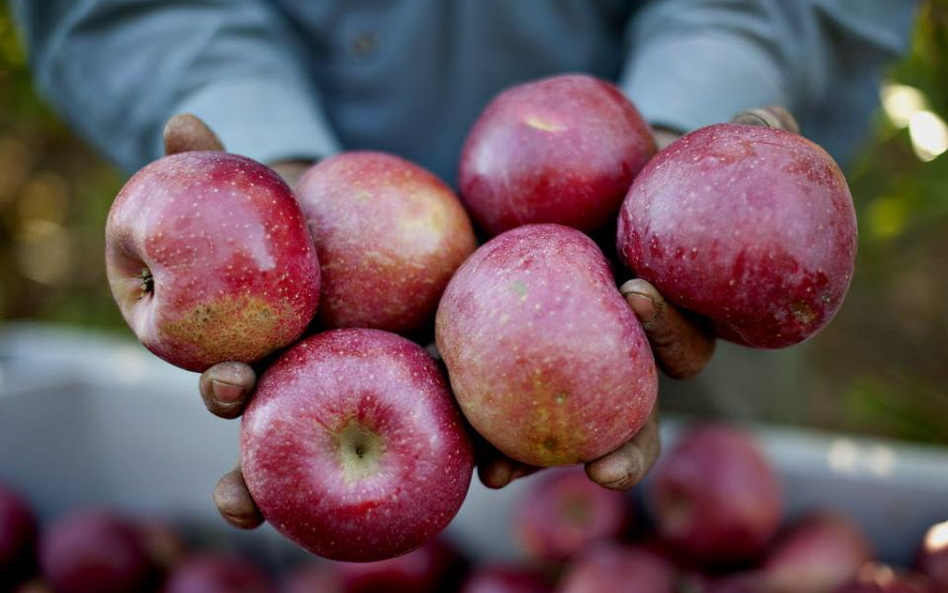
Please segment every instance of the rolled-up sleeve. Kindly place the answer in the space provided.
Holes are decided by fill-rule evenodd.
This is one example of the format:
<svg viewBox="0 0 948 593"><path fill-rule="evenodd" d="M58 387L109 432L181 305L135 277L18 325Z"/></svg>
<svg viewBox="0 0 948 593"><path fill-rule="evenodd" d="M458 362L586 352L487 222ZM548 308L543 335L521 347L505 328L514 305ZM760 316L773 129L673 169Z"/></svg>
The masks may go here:
<svg viewBox="0 0 948 593"><path fill-rule="evenodd" d="M229 150L266 162L293 159L315 159L337 151L337 141L321 110L318 93L309 82L304 51L284 15L269 0L201 0L179 1L145 0L15 0L14 7L24 30L38 87L68 122L124 169L133 170L161 155L161 131L166 120L175 113L192 112L206 121L217 133Z"/></svg>
<svg viewBox="0 0 948 593"><path fill-rule="evenodd" d="M841 86L858 87L863 94L877 84L882 66L906 47L916 1L909 0L654 0L642 8L631 21L628 31L628 57L620 81L626 91L651 123L683 131L726 120L741 111L759 105L780 104L801 115L821 109ZM844 91L835 100L847 100L850 94Z"/></svg>

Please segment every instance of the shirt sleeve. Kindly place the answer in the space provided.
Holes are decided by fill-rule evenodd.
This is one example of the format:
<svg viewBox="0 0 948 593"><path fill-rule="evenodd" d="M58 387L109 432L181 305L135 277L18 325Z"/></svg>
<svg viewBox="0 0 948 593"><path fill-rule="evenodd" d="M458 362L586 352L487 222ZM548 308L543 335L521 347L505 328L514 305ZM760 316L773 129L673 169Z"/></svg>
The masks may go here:
<svg viewBox="0 0 948 593"><path fill-rule="evenodd" d="M642 8L631 21L628 30L628 58L620 79L624 89L651 123L683 131L726 120L748 108L773 104L785 106L804 121L810 113L827 111L826 103L856 95L841 86L870 92L876 88L882 67L906 48L916 1L905 0L654 0Z"/></svg>
<svg viewBox="0 0 948 593"><path fill-rule="evenodd" d="M284 15L269 0L43 0L14 0L14 8L26 38L37 86L67 121L121 167L131 172L161 155L161 130L172 114L190 112L202 118L214 129L229 151L267 162L291 159L315 159L338 151L337 141L321 110L318 93L310 86L304 51Z"/></svg>

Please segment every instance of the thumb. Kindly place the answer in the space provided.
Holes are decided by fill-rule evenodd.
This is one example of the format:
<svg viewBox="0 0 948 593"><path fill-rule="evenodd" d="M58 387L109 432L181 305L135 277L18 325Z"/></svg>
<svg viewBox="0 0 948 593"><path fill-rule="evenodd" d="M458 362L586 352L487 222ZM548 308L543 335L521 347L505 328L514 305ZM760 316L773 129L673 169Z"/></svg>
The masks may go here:
<svg viewBox="0 0 948 593"><path fill-rule="evenodd" d="M163 131L165 154L169 155L191 151L224 151L224 146L214 132L199 118L190 114L178 114L169 119Z"/></svg>

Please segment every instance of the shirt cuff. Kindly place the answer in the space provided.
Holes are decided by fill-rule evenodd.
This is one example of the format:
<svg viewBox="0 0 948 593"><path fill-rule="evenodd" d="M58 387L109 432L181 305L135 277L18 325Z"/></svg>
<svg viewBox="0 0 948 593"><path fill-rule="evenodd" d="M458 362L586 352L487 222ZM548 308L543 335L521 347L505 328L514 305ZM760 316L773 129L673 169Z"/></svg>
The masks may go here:
<svg viewBox="0 0 948 593"><path fill-rule="evenodd" d="M318 160L341 150L339 143L313 97L301 89L270 79L219 80L197 90L176 106L175 113L191 113L202 119L218 136L228 152L243 155L267 164L290 160Z"/></svg>
<svg viewBox="0 0 948 593"><path fill-rule="evenodd" d="M634 48L620 79L621 86L645 118L653 125L684 132L715 123L725 122L746 109L776 104L791 108L777 61L752 41L737 36L698 33L653 39Z"/></svg>

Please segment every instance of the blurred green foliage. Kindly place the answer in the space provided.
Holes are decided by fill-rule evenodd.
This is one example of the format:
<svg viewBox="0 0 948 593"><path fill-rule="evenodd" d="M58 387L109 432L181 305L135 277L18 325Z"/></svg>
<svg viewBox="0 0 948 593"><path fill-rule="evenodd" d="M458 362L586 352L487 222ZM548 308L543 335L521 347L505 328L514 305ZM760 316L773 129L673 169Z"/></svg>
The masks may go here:
<svg viewBox="0 0 948 593"><path fill-rule="evenodd" d="M948 237L948 153L927 162L916 156L908 129L896 124L881 110L858 161L848 173L860 220L860 253L854 283L846 303L835 322L803 350L813 386L793 401L792 410L782 401L766 419L787 420L840 429L864 431L926 441L948 442ZM110 295L103 272L103 227L108 208L123 178L70 132L35 94L23 52L6 9L0 13L0 319L31 319L109 328L124 326ZM909 54L891 69L888 80L920 89L930 111L946 119L948 109L948 0L931 0L923 3Z"/></svg>

